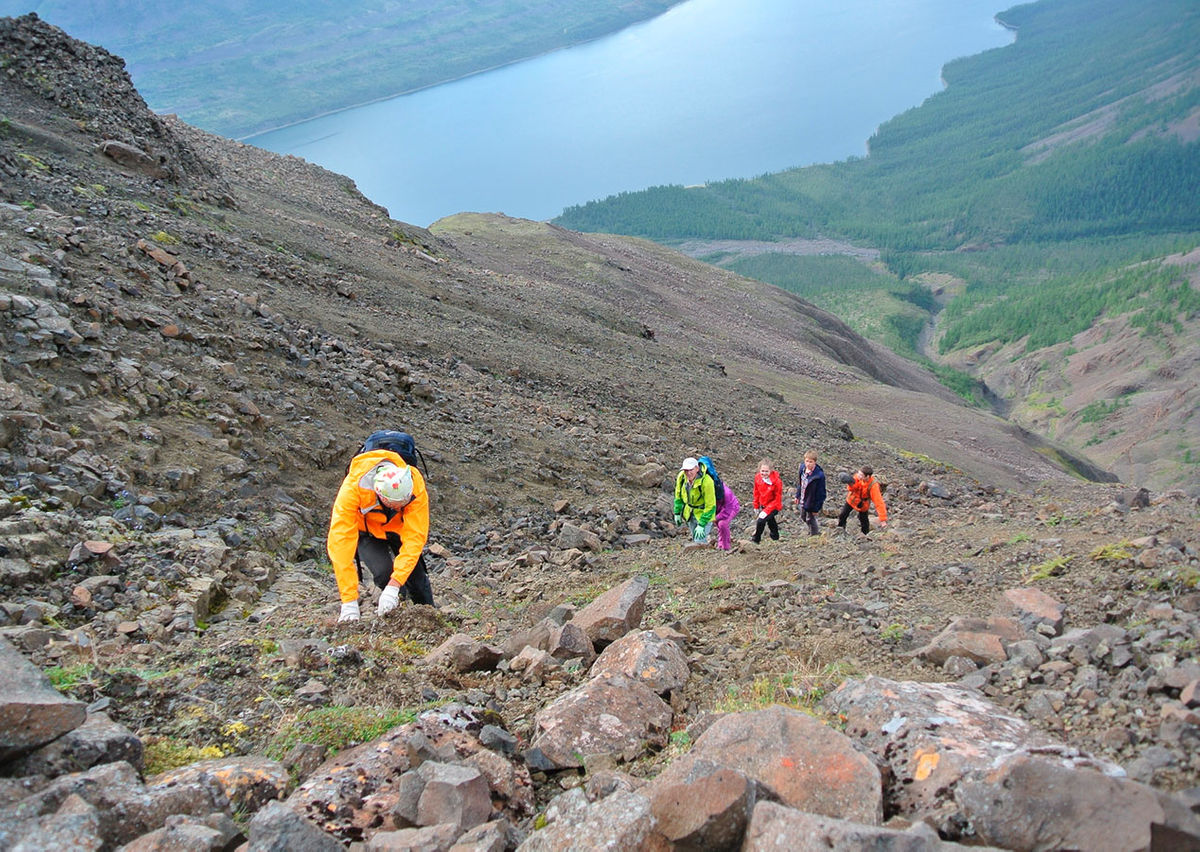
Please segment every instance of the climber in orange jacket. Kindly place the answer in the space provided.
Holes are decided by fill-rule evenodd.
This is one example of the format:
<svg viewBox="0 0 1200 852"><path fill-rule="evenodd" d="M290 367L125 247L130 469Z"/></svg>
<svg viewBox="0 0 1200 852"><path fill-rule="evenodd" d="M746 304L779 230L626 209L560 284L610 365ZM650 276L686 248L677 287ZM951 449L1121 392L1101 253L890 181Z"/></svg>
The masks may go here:
<svg viewBox="0 0 1200 852"><path fill-rule="evenodd" d="M327 545L342 603L339 622L359 619L359 581L362 568L366 568L382 592L376 609L381 616L396 607L402 591L416 603L434 605L433 596L422 553L429 535L429 499L424 480L418 468L409 465L394 451L378 449L355 456L337 494L331 515Z"/></svg>
<svg viewBox="0 0 1200 852"><path fill-rule="evenodd" d="M873 467L864 464L847 484L846 502L839 516L838 528L846 529L847 519L852 511L858 513L861 530L864 535L869 532L869 504L874 503L881 528L887 528L887 512L880 487L873 477Z"/></svg>

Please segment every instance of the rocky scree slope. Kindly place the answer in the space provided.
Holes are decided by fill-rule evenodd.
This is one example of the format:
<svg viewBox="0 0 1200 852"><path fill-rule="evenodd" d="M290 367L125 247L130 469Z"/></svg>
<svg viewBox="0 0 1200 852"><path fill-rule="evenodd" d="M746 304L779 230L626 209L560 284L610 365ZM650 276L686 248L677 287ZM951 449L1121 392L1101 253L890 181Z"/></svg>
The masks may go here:
<svg viewBox="0 0 1200 852"><path fill-rule="evenodd" d="M0 631L33 662L57 669L70 693L132 730L155 754L198 743L227 754L277 753L320 707L419 708L455 699L487 708L527 745L537 713L587 676L578 662L529 678L507 666L475 673L437 664L425 656L455 632L507 642L562 605L578 606L633 575L648 577L644 622L682 635L693 677L670 697L678 731L714 712L768 699L809 703L851 673L937 681L967 676L1002 705L1168 789L1195 785L1194 724L1163 713L1182 699L1196 642L1197 506L1183 494L1128 497L1123 489L1076 482L993 420L955 405L928 378L799 300L637 241L587 237L505 217L458 216L426 231L390 220L345 178L149 114L114 58L29 18L0 22L6 84L0 91L2 193L0 471L3 476ZM340 628L321 539L330 501L353 445L379 424L411 428L428 458L435 503L431 555L439 611L406 607L394 616ZM786 476L805 447L817 447L830 474L869 461L887 478L895 528L883 536L804 539L786 518L783 542L726 554L684 548L670 523L666 488L682 455L710 449L745 503L757 458L772 455ZM918 654L954 616L986 616L1028 582L1064 603L1072 626L1116 625L1099 653L1095 644L1037 645L1043 662ZM537 769L530 783L543 803L578 774ZM645 777L658 771L653 756L629 768Z"/></svg>

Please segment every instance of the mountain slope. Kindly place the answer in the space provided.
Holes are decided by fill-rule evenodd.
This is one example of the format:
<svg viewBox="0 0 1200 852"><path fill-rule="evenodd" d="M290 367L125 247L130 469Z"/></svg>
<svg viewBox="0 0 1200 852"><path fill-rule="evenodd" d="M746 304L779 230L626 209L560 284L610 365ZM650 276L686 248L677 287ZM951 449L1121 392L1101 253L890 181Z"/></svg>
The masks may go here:
<svg viewBox="0 0 1200 852"><path fill-rule="evenodd" d="M138 98L117 99L115 107L92 117L88 85L111 91L119 61L88 47L88 76L43 67L27 87L8 86L1 107L10 128L3 142L6 202L84 218L64 236L45 232L43 240L67 240L60 261L32 245L16 252L72 268L72 310L85 313L107 346L151 347L132 359L181 374L169 386L136 393L100 373L78 379L67 408L76 417L104 396L131 416L166 415L179 450L160 453L163 467L206 452L210 441L187 424L213 405L241 424L241 454L254 460L224 479L217 465L199 467L200 501L213 510L255 500L268 483L317 506L337 478L336 466L314 475L380 422L444 422L424 443L451 466L459 488L443 497L452 508L471 500L478 481L498 478L470 446L501 442L504 476L537 477L545 447L520 425L533 406L559 406L625 437L615 443L670 460L709 440L734 457L795 454L796 431L827 436L844 419L856 434L937 459L1001 486L1061 478L1062 473L1011 435L1005 423L957 405L927 374L855 335L831 317L776 289L685 260L655 245L500 219L452 221L436 235L389 220L346 180L299 161L208 136L175 120L150 118ZM92 151L108 136L145 149L167 178L122 166ZM6 52L36 31L43 46L64 43L57 31L28 19L5 24ZM195 285L160 280L150 249L166 250L186 266ZM75 356L48 359L49 369L91 375L89 343ZM41 119L47 85L72 120ZM95 440L134 454L135 436L96 434ZM187 331L169 339L137 332L165 327ZM273 371L281 357L289 379L281 383ZM514 494L489 498L504 506ZM878 445L868 456L892 453Z"/></svg>

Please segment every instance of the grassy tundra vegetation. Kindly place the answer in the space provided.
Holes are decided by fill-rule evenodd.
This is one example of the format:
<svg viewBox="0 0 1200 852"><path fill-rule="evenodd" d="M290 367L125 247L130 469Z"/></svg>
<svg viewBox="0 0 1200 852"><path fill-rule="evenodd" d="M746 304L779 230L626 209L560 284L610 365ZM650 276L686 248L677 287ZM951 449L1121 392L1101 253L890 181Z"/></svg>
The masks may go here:
<svg viewBox="0 0 1200 852"><path fill-rule="evenodd" d="M332 111L429 86L598 37L660 14L679 0L473 0L453 4L431 0L353 0L332 4L318 0L266 0L251 5L235 0L171 5L168 15L152 0L0 0L0 15L19 15L32 11L73 36L102 46L125 59L134 83L152 109L179 114L186 122L217 134L239 138Z"/></svg>
<svg viewBox="0 0 1200 852"><path fill-rule="evenodd" d="M881 262L871 268L849 258L768 254L741 258L734 252L706 259L801 294L902 354L942 356L963 347L1021 342L1026 350L1062 343L1104 316L1137 314L1133 322L1149 335L1199 315L1200 298L1179 267L1162 265L1161 258L1200 245L1200 6L1189 0L1044 0L1005 11L999 19L1018 33L1015 43L946 65L946 89L883 125L870 141L868 157L698 187L660 186L570 208L555 222L572 229L636 234L670 244L684 239L773 240L791 237L836 237L881 249ZM941 306L935 347L922 347L922 332ZM927 287L913 284L932 280L959 282L935 300ZM947 382L970 398L973 383L946 371Z"/></svg>

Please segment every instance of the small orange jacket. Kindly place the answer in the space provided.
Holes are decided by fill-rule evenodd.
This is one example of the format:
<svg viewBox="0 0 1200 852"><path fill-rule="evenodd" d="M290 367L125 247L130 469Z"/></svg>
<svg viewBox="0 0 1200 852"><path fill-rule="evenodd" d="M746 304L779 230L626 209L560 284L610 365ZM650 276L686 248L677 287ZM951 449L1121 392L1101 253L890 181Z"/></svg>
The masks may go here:
<svg viewBox="0 0 1200 852"><path fill-rule="evenodd" d="M358 573L355 561L359 533L366 532L378 539L386 539L389 532L400 536L401 546L393 564L392 578L403 586L414 569L427 541L429 532L429 498L423 478L416 466L411 468L413 487L413 499L389 520L372 486L374 470L382 463L389 462L400 467L408 466L398 454L387 450L376 450L355 456L339 490L333 506L327 540L327 549L343 603L358 600Z"/></svg>
<svg viewBox="0 0 1200 852"><path fill-rule="evenodd" d="M851 483L847 485L847 494L846 501L853 510L860 512L869 511L869 502L874 503L879 521L885 524L887 520L887 513L886 508L879 485L872 476L864 479L856 479Z"/></svg>

